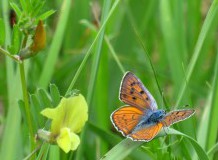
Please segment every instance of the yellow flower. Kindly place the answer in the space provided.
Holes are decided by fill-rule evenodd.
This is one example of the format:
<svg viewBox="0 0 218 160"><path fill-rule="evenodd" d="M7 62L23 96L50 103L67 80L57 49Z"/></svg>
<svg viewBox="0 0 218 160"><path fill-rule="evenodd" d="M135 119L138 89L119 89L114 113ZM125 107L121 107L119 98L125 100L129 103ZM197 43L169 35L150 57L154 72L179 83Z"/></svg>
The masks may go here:
<svg viewBox="0 0 218 160"><path fill-rule="evenodd" d="M78 96L74 96L69 98L62 98L61 102L59 104L56 108L47 108L42 111L41 114L52 120L51 125L51 132L49 140L51 141L55 141L61 149L63 149L66 153L70 151L71 150L76 150L80 142L79 136L76 134L80 132L88 118L88 107L84 97L80 94Z"/></svg>

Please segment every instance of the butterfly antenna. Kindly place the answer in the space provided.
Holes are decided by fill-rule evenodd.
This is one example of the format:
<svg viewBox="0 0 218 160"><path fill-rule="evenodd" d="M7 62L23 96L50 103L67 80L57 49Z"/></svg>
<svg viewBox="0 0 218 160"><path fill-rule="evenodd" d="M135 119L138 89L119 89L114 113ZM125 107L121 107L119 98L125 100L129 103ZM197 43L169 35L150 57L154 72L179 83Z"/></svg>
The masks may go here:
<svg viewBox="0 0 218 160"><path fill-rule="evenodd" d="M138 39L139 43L142 47L144 51L144 52L148 59L152 70L153 72L154 77L159 91L160 93L162 92L161 89L160 85L157 79L157 74L155 70L154 66L148 53L143 41L141 36L137 30L135 25L136 24L132 23L132 26L134 30L135 34ZM164 97L163 96L163 101L166 107L168 108L167 103Z"/></svg>

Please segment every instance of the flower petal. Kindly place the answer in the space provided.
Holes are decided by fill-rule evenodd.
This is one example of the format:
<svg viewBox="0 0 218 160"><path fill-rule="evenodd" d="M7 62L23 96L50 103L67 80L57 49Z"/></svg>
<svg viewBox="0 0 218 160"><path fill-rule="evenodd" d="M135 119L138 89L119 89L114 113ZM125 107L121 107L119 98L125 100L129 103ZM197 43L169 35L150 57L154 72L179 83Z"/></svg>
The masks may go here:
<svg viewBox="0 0 218 160"><path fill-rule="evenodd" d="M73 132L77 133L81 131L81 130L88 118L88 107L84 97L80 94L78 96L74 96L69 98L64 98L64 96L59 104L56 108L49 108L45 109L40 113L47 117L51 119L52 119L51 130L52 133L55 134L59 134L60 130L60 129L65 127L70 128L70 131Z"/></svg>
<svg viewBox="0 0 218 160"><path fill-rule="evenodd" d="M71 133L69 128L62 128L60 132L60 134L57 138L57 143L60 148L66 153L67 153L71 150L76 150L78 146L80 143L80 141L79 136L73 133Z"/></svg>
<svg viewBox="0 0 218 160"><path fill-rule="evenodd" d="M80 143L80 139L79 136L73 133L71 133L71 150L76 150L78 147Z"/></svg>

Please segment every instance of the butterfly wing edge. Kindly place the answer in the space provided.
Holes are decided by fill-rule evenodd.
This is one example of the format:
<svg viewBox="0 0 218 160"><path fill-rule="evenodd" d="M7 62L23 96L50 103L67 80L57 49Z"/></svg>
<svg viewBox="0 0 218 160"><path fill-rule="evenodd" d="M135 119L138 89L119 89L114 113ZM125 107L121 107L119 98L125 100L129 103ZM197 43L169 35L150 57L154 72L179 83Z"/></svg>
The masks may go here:
<svg viewBox="0 0 218 160"><path fill-rule="evenodd" d="M165 126L165 125L162 120L163 127L169 127L174 124L187 119L194 115L196 111L195 109L183 109L181 110L175 110L168 113L167 113L166 117L167 116L173 112L180 111L184 111L188 110L193 112L188 116L183 119L176 121L172 123L168 126Z"/></svg>

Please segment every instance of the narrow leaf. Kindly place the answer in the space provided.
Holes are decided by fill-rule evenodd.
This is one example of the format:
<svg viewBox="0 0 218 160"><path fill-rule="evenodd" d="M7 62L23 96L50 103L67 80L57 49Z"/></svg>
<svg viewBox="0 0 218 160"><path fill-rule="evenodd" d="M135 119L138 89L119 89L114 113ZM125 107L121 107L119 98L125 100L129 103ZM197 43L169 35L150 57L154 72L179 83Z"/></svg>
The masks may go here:
<svg viewBox="0 0 218 160"><path fill-rule="evenodd" d="M37 160L47 160L48 158L47 159L49 148L50 148L50 144L46 143L44 143L41 148L39 153L36 159Z"/></svg>
<svg viewBox="0 0 218 160"><path fill-rule="evenodd" d="M38 17L37 16L37 20L44 20L48 18L50 16L56 12L55 10L50 10L44 13Z"/></svg>
<svg viewBox="0 0 218 160"><path fill-rule="evenodd" d="M18 53L20 49L21 43L21 36L22 36L18 25L14 25L13 28L12 44L13 50L11 50L11 53L14 54L18 54Z"/></svg>
<svg viewBox="0 0 218 160"><path fill-rule="evenodd" d="M38 3L38 5L34 7L34 12L32 14L33 17L37 16L44 5L45 3L45 1L41 1L43 2Z"/></svg>
<svg viewBox="0 0 218 160"><path fill-rule="evenodd" d="M52 106L51 101L47 93L44 89L39 89L38 92L37 92L40 99L40 101L42 104L43 108L47 107L51 107Z"/></svg>
<svg viewBox="0 0 218 160"><path fill-rule="evenodd" d="M20 4L21 4L23 10L27 13L28 13L28 9L27 4L25 1L26 0L20 0Z"/></svg>
<svg viewBox="0 0 218 160"><path fill-rule="evenodd" d="M18 17L20 17L22 13L22 11L20 9L15 3L11 2L10 4L13 9Z"/></svg>
<svg viewBox="0 0 218 160"><path fill-rule="evenodd" d="M53 106L57 106L59 104L60 100L60 94L58 89L56 85L54 84L50 84L50 92Z"/></svg>
<svg viewBox="0 0 218 160"><path fill-rule="evenodd" d="M4 45L5 41L5 29L4 22L0 17L0 46Z"/></svg>
<svg viewBox="0 0 218 160"><path fill-rule="evenodd" d="M121 142L114 147L101 158L101 160L114 160L112 159L120 160L124 158L130 154L131 152L142 144L143 144L143 142L137 141L133 141L127 138ZM199 158L199 159L204 160L209 160L209 159L206 153L198 143L194 139L189 136L182 133L176 130L169 128L167 132L167 134L175 135L179 135L184 137L188 139L191 143L195 150ZM164 134L164 132L162 132L156 137L163 136ZM146 142L144 143L148 143L150 142Z"/></svg>

